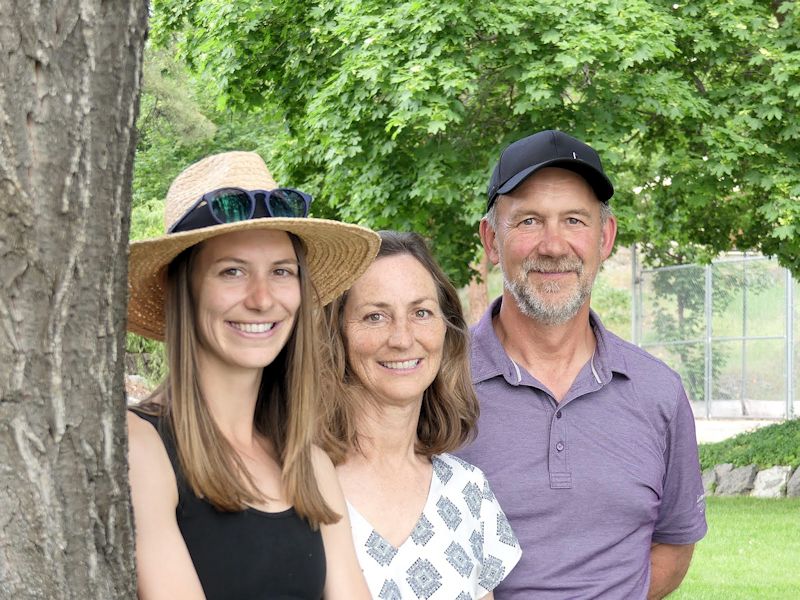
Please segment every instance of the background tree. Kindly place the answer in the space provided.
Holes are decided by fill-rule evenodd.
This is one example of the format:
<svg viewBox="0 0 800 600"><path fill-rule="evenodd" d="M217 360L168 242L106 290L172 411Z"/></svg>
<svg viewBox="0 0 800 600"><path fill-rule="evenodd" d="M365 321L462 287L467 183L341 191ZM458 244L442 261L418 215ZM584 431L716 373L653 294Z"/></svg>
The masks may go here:
<svg viewBox="0 0 800 600"><path fill-rule="evenodd" d="M126 261L134 135L147 10L146 2L120 3L86 0L65 0L55 3L0 2L0 232L0 365L0 595L5 598L135 598L135 583L132 534L127 480L122 357L126 291Z"/></svg>
<svg viewBox="0 0 800 600"><path fill-rule="evenodd" d="M282 120L282 135L274 140L278 167L296 185L311 188L325 201L327 214L377 227L414 229L433 238L439 258L458 283L465 283L477 251L476 224L485 207L485 188L494 159L507 142L542 128L561 128L587 140L599 150L618 188L613 204L622 222L621 244L643 239L653 265L708 258L731 248L761 250L800 272L800 174L794 166L800 147L800 52L798 32L799 4L788 0L699 0L686 3L652 0L566 0L556 3L509 0L487 2L355 0L242 0L233 4L202 0L156 0L155 35L162 44L175 39L180 55L205 78L206 89L228 107L270 106Z"/></svg>

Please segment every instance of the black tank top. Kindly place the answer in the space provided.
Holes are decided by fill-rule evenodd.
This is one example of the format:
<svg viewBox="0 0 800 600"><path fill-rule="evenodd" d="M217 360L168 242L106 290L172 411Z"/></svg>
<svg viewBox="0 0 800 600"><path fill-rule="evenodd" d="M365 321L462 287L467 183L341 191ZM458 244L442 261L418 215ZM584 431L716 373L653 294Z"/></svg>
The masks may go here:
<svg viewBox="0 0 800 600"><path fill-rule="evenodd" d="M306 521L298 516L293 508L278 513L270 513L251 508L238 512L220 512L204 499L198 498L188 486L180 468L173 436L165 421L156 416L134 411L138 415L150 422L158 431L174 469L178 486L179 500L176 510L177 522L208 600L318 600L322 597L325 579L325 555L320 532L312 530Z"/></svg>

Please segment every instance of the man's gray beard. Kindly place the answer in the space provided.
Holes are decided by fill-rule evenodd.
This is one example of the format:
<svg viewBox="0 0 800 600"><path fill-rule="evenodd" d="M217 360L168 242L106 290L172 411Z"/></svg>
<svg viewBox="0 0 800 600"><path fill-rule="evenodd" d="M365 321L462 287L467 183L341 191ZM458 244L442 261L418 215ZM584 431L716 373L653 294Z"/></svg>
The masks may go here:
<svg viewBox="0 0 800 600"><path fill-rule="evenodd" d="M583 262L578 257L564 257L559 259L537 258L528 257L523 263L520 276L511 280L503 268L504 286L513 296L519 309L525 316L546 325L561 325L572 319L591 295L594 277L584 278ZM536 290L528 279L529 272L574 272L578 279L578 284L567 298L559 304L546 302L545 295L559 293L561 286L557 281L546 281L540 291Z"/></svg>

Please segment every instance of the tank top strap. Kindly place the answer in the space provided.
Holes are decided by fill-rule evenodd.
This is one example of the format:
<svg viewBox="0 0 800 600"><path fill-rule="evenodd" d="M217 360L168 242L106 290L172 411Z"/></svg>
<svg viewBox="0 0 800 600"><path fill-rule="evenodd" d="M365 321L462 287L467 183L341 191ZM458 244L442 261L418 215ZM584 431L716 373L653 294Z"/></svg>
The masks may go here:
<svg viewBox="0 0 800 600"><path fill-rule="evenodd" d="M144 411L138 407L128 407L128 410L150 423L157 431L163 443L173 469L178 485L181 497L186 489L186 482L178 458L175 440L169 421L166 417L159 415L155 415Z"/></svg>

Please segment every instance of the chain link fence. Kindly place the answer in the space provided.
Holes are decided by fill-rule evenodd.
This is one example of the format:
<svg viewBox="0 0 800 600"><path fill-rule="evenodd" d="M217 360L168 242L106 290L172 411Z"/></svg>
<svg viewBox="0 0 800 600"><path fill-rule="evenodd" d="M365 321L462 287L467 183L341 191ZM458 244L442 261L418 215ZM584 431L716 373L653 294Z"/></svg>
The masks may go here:
<svg viewBox="0 0 800 600"><path fill-rule="evenodd" d="M690 265L649 269L639 268L635 250L633 256L634 286L632 336L635 343L663 360L681 374L696 417L780 419L795 416L795 383L800 375L800 306L794 301L800 293L800 288L787 269L782 268L774 261L757 255L741 254L726 256L706 266Z"/></svg>

